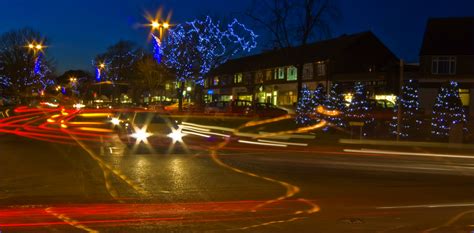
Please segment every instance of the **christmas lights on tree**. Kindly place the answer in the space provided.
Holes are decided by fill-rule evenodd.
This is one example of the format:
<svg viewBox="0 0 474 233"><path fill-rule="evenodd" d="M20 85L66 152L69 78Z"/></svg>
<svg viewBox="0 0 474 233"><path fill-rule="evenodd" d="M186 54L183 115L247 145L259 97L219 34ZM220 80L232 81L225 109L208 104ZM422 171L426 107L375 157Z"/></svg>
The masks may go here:
<svg viewBox="0 0 474 233"><path fill-rule="evenodd" d="M422 122L417 116L420 110L419 96L418 91L418 83L413 80L407 80L402 87L402 95L397 100L394 110L394 115L390 124L390 129L392 134L395 135L399 134L400 138L407 138L414 137L419 132ZM398 121L399 110L400 112L400 121ZM400 122L400 126L398 126L398 122Z"/></svg>
<svg viewBox="0 0 474 233"><path fill-rule="evenodd" d="M314 101L312 98L312 92L308 89L306 85L302 87L301 92L301 97L298 102L296 111L297 115L295 120L298 125L303 126L312 125L314 122L314 118L313 120L312 115L314 112Z"/></svg>
<svg viewBox="0 0 474 233"><path fill-rule="evenodd" d="M204 85L204 78L211 70L224 63L239 52L248 52L257 47L256 36L253 31L247 28L235 19L229 24L223 27L219 21L214 21L209 15L203 19L198 19L193 21L180 24L169 31L167 39L167 43L162 45L163 57L163 61L165 65L174 70L177 75L177 81L181 82L187 80L192 81L198 85ZM155 57L159 56L159 50L155 50Z"/></svg>
<svg viewBox="0 0 474 233"><path fill-rule="evenodd" d="M346 108L344 95L343 95L341 86L337 83L334 83L332 86L326 103L326 107L328 111L335 111L339 112L339 114L335 116L327 116L327 118L328 122L334 126L341 128L343 128L347 127L347 123L344 118Z"/></svg>
<svg viewBox="0 0 474 233"><path fill-rule="evenodd" d="M153 56L157 63L160 64L161 64L162 52L162 44L160 39L154 35L152 35L153 52Z"/></svg>
<svg viewBox="0 0 474 233"><path fill-rule="evenodd" d="M42 52L39 52L37 58L35 59L34 72L35 75L39 75L41 71L41 67L43 54Z"/></svg>
<svg viewBox="0 0 474 233"><path fill-rule="evenodd" d="M374 121L374 117L370 114L371 108L370 104L367 99L367 92L364 84L360 82L356 82L354 89L354 94L351 102L347 110L346 115L351 121L364 122L363 131L365 137L368 133L368 129Z"/></svg>
<svg viewBox="0 0 474 233"><path fill-rule="evenodd" d="M431 132L434 138L441 139L447 139L451 132L452 127L459 124L462 125L464 132L467 132L467 115L464 108L459 95L459 86L457 82L451 81L440 88L436 101L433 108L432 117L432 123L431 121L432 130Z"/></svg>
<svg viewBox="0 0 474 233"><path fill-rule="evenodd" d="M324 106L326 103L326 98L325 87L321 84L319 84L314 91L312 96L311 97L312 117L313 115L314 120L313 121L317 123L326 118L325 115L322 114L316 111L316 109L320 106Z"/></svg>

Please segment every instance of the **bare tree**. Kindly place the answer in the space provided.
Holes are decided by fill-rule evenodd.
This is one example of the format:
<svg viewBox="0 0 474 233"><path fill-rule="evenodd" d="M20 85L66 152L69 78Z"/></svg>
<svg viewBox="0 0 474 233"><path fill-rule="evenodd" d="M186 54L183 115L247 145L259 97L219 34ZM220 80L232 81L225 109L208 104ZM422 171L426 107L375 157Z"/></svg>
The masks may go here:
<svg viewBox="0 0 474 233"><path fill-rule="evenodd" d="M245 12L245 16L249 17L253 21L262 29L267 32L271 46L274 48L280 49L303 45L322 39L327 38L331 36L331 25L340 18L340 12L334 0L254 0L250 8ZM298 71L298 98L299 100L302 84L302 76L303 64L296 60Z"/></svg>

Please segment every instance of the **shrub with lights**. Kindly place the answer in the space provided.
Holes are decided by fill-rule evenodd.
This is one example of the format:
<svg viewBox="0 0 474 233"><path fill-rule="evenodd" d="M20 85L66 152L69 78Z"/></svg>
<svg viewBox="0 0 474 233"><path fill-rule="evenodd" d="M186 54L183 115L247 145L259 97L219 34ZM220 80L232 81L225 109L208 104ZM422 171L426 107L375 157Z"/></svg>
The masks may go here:
<svg viewBox="0 0 474 233"><path fill-rule="evenodd" d="M451 81L440 88L436 101L433 108L431 125L432 129L432 136L436 139L444 140L448 139L452 129L456 125L460 125L463 127L463 131L467 134L467 115L464 108L460 98L459 91L459 86L457 82Z"/></svg>
<svg viewBox="0 0 474 233"><path fill-rule="evenodd" d="M347 118L351 121L360 122L364 122L363 132L363 136L367 136L374 120L372 114L370 113L371 109L370 103L368 102L368 98L366 88L364 84L360 82L356 82L354 88L354 94L351 103L348 108L346 114Z"/></svg>
<svg viewBox="0 0 474 233"><path fill-rule="evenodd" d="M334 83L331 88L328 98L326 102L326 109L329 111L335 111L339 112L339 114L335 116L327 116L326 118L329 123L334 126L340 128L345 128L347 127L347 123L345 119L345 114L346 108L344 94L343 96L341 85L337 83Z"/></svg>
<svg viewBox="0 0 474 233"><path fill-rule="evenodd" d="M402 88L402 94L397 100L394 110L394 115L390 124L390 130L393 135L399 134L399 137L403 139L416 137L420 129L422 123L421 119L418 118L418 114L420 110L420 106L418 90L418 83L413 80L406 80ZM401 117L399 121L398 118L399 113ZM400 122L400 127L397 123Z"/></svg>
<svg viewBox="0 0 474 233"><path fill-rule="evenodd" d="M314 118L313 120L312 115L314 112L314 101L312 97L312 91L308 89L306 85L302 87L301 92L301 96L299 100L298 100L296 112L297 114L296 119L295 119L297 124L301 126L305 126L310 125L314 123Z"/></svg>
<svg viewBox="0 0 474 233"><path fill-rule="evenodd" d="M321 84L319 84L314 91L312 96L311 98L311 102L313 110L312 112L314 120L316 123L326 118L325 115L319 113L315 110L320 106L321 106L325 107L326 101L326 96L325 87Z"/></svg>

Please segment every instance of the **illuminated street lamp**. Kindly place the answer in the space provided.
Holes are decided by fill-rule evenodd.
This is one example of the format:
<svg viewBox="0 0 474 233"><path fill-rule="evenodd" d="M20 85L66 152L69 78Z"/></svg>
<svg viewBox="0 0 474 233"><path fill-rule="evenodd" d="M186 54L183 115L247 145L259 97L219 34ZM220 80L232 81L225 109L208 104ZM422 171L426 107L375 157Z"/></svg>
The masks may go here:
<svg viewBox="0 0 474 233"><path fill-rule="evenodd" d="M153 42L153 51L155 60L159 63L161 63L162 48L162 44L164 31L170 28L170 24L166 21L161 22L155 18L160 18L158 17L154 18L149 18L150 22L150 23L147 25L151 27L151 34L150 32ZM158 30L159 34L158 36L154 35L154 31ZM169 16L168 19L166 20L169 20Z"/></svg>

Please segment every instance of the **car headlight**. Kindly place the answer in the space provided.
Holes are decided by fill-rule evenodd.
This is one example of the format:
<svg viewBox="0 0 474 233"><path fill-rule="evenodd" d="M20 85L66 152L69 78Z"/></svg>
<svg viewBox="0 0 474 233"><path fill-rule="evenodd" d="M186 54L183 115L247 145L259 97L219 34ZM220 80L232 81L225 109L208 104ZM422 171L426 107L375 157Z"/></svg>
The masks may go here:
<svg viewBox="0 0 474 233"><path fill-rule="evenodd" d="M110 122L114 125L119 125L121 121L119 120L121 119L116 118L112 118Z"/></svg>
<svg viewBox="0 0 474 233"><path fill-rule="evenodd" d="M181 132L181 129L172 129L172 132L170 134L166 135L173 140L173 143L178 142L182 142L182 138L186 135Z"/></svg>
<svg viewBox="0 0 474 233"><path fill-rule="evenodd" d="M146 132L147 131L143 129L139 129L135 131L136 132L130 135L137 140L137 142L147 141L147 138L151 136L153 134Z"/></svg>

